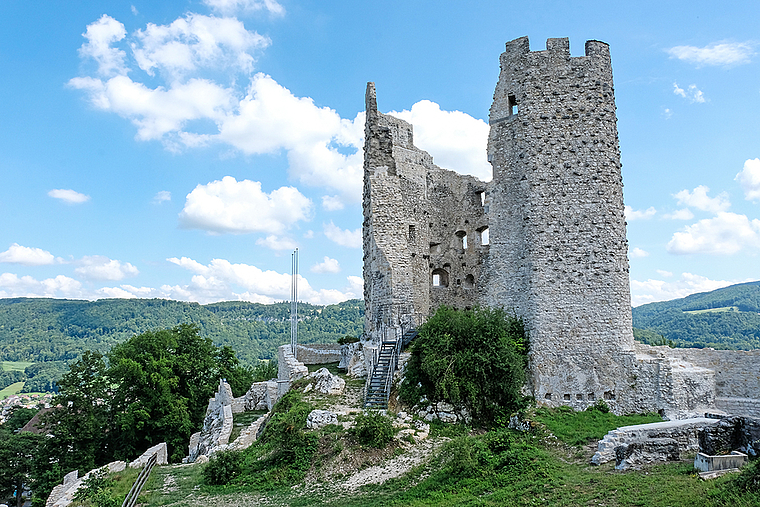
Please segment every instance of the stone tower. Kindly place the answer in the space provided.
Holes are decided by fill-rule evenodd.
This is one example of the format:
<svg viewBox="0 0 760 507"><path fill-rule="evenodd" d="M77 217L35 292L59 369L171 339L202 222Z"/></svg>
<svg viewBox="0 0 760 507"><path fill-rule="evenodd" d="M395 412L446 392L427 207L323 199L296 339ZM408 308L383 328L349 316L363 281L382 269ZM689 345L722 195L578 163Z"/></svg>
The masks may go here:
<svg viewBox="0 0 760 507"><path fill-rule="evenodd" d="M527 36L508 42L500 60L501 71L490 113L488 156L493 168L493 181L489 187L490 261L486 305L510 307L525 320L531 343L531 390L539 403L583 408L602 398L614 405L628 405L631 400L615 400L624 387L633 356L634 343L632 333L626 230L611 61L608 44L597 41L586 41L585 56L570 57L568 38L547 39L546 51L530 51Z"/></svg>

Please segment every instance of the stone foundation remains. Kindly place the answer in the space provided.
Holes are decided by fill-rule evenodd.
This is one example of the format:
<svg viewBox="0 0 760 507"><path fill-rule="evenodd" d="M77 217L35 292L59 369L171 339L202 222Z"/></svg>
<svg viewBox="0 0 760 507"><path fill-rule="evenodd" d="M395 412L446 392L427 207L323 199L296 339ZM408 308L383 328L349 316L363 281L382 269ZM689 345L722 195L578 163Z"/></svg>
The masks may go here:
<svg viewBox="0 0 760 507"><path fill-rule="evenodd" d="M650 347L633 343L626 231L611 59L607 43L588 40L583 56L571 57L568 39L548 39L545 51L531 51L527 37L507 42L490 112L487 157L493 168L493 180L488 183L438 167L429 154L414 146L412 124L379 112L374 82L367 85L364 160L363 221L365 325L365 344L398 338L408 329L418 326L441 305L465 308L478 305L509 308L524 320L530 336L530 371L528 388L539 404L584 409L603 399L616 413L657 411L670 418L684 418L710 409L760 416L760 351L743 352Z"/></svg>

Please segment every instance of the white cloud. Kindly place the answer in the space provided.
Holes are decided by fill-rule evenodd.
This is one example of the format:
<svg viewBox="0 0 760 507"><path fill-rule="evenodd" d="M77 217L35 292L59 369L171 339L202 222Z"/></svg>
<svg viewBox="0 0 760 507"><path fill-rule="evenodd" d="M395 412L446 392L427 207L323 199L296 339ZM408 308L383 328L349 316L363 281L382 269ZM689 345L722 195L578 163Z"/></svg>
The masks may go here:
<svg viewBox="0 0 760 507"><path fill-rule="evenodd" d="M631 280L632 306L638 306L647 303L659 301L665 301L685 297L691 294L702 292L707 292L731 285L741 281L712 280L706 277L685 272L683 272L680 279L668 282L660 280L650 279L643 281ZM673 275L665 272L667 277Z"/></svg>
<svg viewBox="0 0 760 507"><path fill-rule="evenodd" d="M760 200L760 159L756 158L757 159L750 159L745 161L742 171L736 175L735 180L739 182L744 192L745 198L747 200L753 201Z"/></svg>
<svg viewBox="0 0 760 507"><path fill-rule="evenodd" d="M338 260L325 256L322 263L318 263L312 266L310 270L314 273L337 273L341 271L340 265Z"/></svg>
<svg viewBox="0 0 760 507"><path fill-rule="evenodd" d="M133 5L131 5L131 10L133 14L133 15L137 16L139 13L138 9Z"/></svg>
<svg viewBox="0 0 760 507"><path fill-rule="evenodd" d="M666 50L671 57L699 65L705 65L728 66L749 63L751 55L754 55L754 45L750 42L736 42L734 43L724 42L710 44L704 47L688 46L676 46Z"/></svg>
<svg viewBox="0 0 760 507"><path fill-rule="evenodd" d="M274 15L283 15L285 12L284 8L275 0L203 0L203 3L214 11L224 15L234 15L240 13L252 13L264 10Z"/></svg>
<svg viewBox="0 0 760 507"><path fill-rule="evenodd" d="M689 220L694 217L693 213L687 208L683 208L662 216L667 219L680 220Z"/></svg>
<svg viewBox="0 0 760 507"><path fill-rule="evenodd" d="M120 280L126 277L131 277L139 274L138 268L129 263L122 263L121 261L102 256L97 255L93 256L86 256L75 263L79 266L73 271L84 278L92 280Z"/></svg>
<svg viewBox="0 0 760 507"><path fill-rule="evenodd" d="M171 192L167 191L161 191L157 192L152 201L156 204L160 204L164 202L171 201Z"/></svg>
<svg viewBox="0 0 760 507"><path fill-rule="evenodd" d="M22 246L17 243L13 243L8 250L0 253L0 262L26 265L30 266L47 265L53 264L58 260L49 252L39 248Z"/></svg>
<svg viewBox="0 0 760 507"><path fill-rule="evenodd" d="M746 216L728 212L718 212L716 217L708 219L703 219L679 232L675 233L667 245L667 251L676 254L704 253L709 254L732 254L746 248L755 250L760 248L760 220L756 219L750 221Z"/></svg>
<svg viewBox="0 0 760 507"><path fill-rule="evenodd" d="M653 206L645 210L635 210L630 206L625 205L624 210L625 216L628 221L640 220L644 220L652 218L656 214L656 210Z"/></svg>
<svg viewBox="0 0 760 507"><path fill-rule="evenodd" d="M331 220L329 224L323 224L324 233L327 238L339 245L351 248L361 248L363 243L362 236L362 229L360 228L353 231L349 230L344 230L335 225Z"/></svg>
<svg viewBox="0 0 760 507"><path fill-rule="evenodd" d="M414 144L434 156L436 165L461 173L473 175L485 181L490 181L492 177L492 167L488 162L486 153L489 131L489 126L485 121L475 118L461 111L445 111L437 104L428 100L423 100L414 104L411 109L398 112L393 111L388 114L402 119L412 124L414 128Z"/></svg>
<svg viewBox="0 0 760 507"><path fill-rule="evenodd" d="M61 200L69 204L77 204L85 202L89 200L90 196L80 193L70 189L54 189L48 192L48 196Z"/></svg>
<svg viewBox="0 0 760 507"><path fill-rule="evenodd" d="M349 287L347 289L348 293L353 294L352 298L356 298L363 299L363 294L364 282L362 277L350 275L347 279L349 283Z"/></svg>
<svg viewBox="0 0 760 507"><path fill-rule="evenodd" d="M305 233L304 233L303 237L307 239L311 239L314 238L314 234L313 230L309 230Z"/></svg>
<svg viewBox="0 0 760 507"><path fill-rule="evenodd" d="M4 298L15 297L41 297L60 298L64 297L75 298L80 298L85 296L80 282L74 279L61 275L55 277L42 280L37 280L30 276L21 276L11 273L0 274L0 297Z"/></svg>
<svg viewBox="0 0 760 507"><path fill-rule="evenodd" d="M655 271L663 277L672 277L673 275L673 273L665 270L661 270L659 269Z"/></svg>
<svg viewBox="0 0 760 507"><path fill-rule="evenodd" d="M667 108L664 108L662 113L663 117L667 120L671 118L673 113L671 109Z"/></svg>
<svg viewBox="0 0 760 507"><path fill-rule="evenodd" d="M712 198L708 197L709 187L701 185L690 191L685 189L673 195L680 205L697 208L702 211L714 213L725 211L731 206L727 192L723 192Z"/></svg>
<svg viewBox="0 0 760 507"><path fill-rule="evenodd" d="M295 249L298 245L292 238L286 237L282 237L274 235L270 235L265 238L261 238L257 239L256 244L278 251L281 250L291 250Z"/></svg>
<svg viewBox="0 0 760 507"><path fill-rule="evenodd" d="M203 185L198 185L187 197L184 208L180 214L180 222L184 227L195 228L217 233L245 233L256 232L281 233L299 220L308 220L312 210L312 202L293 187L282 187L269 193L262 191L260 182L245 180L239 182L229 175L222 179Z"/></svg>
<svg viewBox="0 0 760 507"><path fill-rule="evenodd" d="M242 22L233 18L220 18L189 13L168 25L157 25L149 23L145 29L136 31L131 46L135 60L140 69L152 76L156 70L166 74L169 81L175 81L200 69L234 68L244 72L252 72L254 60L251 52L265 48L271 43L270 39L255 32L246 30Z"/></svg>
<svg viewBox="0 0 760 507"><path fill-rule="evenodd" d="M632 258L637 258L646 257L650 255L648 252L640 248L636 247L631 250L629 256Z"/></svg>
<svg viewBox="0 0 760 507"><path fill-rule="evenodd" d="M674 94L682 97L688 100L692 103L702 103L706 102L703 92L699 90L695 84L690 85L685 89L679 87L677 83L673 83L674 87Z"/></svg>
<svg viewBox="0 0 760 507"><path fill-rule="evenodd" d="M327 195L322 197L322 206L325 210L330 211L335 211L340 210L344 208L344 204L341 199L337 196L329 196Z"/></svg>
<svg viewBox="0 0 760 507"><path fill-rule="evenodd" d="M194 273L190 284L181 286L163 286L161 290L175 298L201 302L209 302L225 300L244 300L268 303L290 299L291 274L271 271L264 271L254 266L243 264L233 264L223 259L213 259L210 264L204 265L192 259L184 257L167 259L168 261ZM331 289L316 290L311 287L307 279L299 275L299 300L315 304L331 304L362 296L360 292L352 292L356 285L349 280L349 287L342 291ZM237 288L243 290L237 293Z"/></svg>
<svg viewBox="0 0 760 507"><path fill-rule="evenodd" d="M88 41L81 46L79 53L82 58L92 58L98 65L98 74L107 77L115 75L126 74L128 70L124 61L127 54L123 51L110 46L114 43L120 41L127 35L124 25L113 18L104 14L99 20L87 26L86 32L82 34Z"/></svg>

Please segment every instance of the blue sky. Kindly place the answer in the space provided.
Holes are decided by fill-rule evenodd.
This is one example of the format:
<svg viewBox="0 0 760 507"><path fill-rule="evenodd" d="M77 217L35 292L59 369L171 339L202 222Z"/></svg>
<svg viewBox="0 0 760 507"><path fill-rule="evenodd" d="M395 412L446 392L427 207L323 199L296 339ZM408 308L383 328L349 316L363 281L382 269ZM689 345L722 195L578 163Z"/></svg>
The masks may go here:
<svg viewBox="0 0 760 507"><path fill-rule="evenodd" d="M447 2L443 1L325 2L286 0L98 1L92 2L1 0L0 15L0 297L30 296L67 298L158 297L202 302L239 299L264 302L289 299L291 250L298 246L301 259L301 300L326 304L361 296L361 179L365 82L376 81L380 110L395 112L415 125L415 142L441 166L489 179L485 158L486 122L505 42L527 34L533 50L543 50L546 37L570 37L571 54L581 56L586 39L609 42L613 61L630 249L633 305L678 297L760 277L760 61L759 4L749 1L715 2Z"/></svg>

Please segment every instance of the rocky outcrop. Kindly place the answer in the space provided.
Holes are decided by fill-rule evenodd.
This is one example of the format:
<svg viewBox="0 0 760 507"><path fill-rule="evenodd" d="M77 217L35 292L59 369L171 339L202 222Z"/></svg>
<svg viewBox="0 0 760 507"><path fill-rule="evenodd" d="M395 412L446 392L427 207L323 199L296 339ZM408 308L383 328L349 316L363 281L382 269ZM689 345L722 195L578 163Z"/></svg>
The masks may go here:
<svg viewBox="0 0 760 507"><path fill-rule="evenodd" d="M439 402L413 407L412 409L421 419L428 421L439 420L446 423L458 423L460 422L468 424L473 420L468 410L464 407L456 407L446 402ZM424 396L421 400L423 402L428 402Z"/></svg>
<svg viewBox="0 0 760 507"><path fill-rule="evenodd" d="M346 383L343 379L336 375L331 374L326 368L320 368L320 369L310 374L310 378L314 378L314 383L307 386L307 391L312 389L312 384L314 390L317 392L328 395L340 395L344 392Z"/></svg>
<svg viewBox="0 0 760 507"><path fill-rule="evenodd" d="M312 410L307 417L306 425L308 429L318 429L331 424L338 424L337 415L331 411L323 410Z"/></svg>
<svg viewBox="0 0 760 507"><path fill-rule="evenodd" d="M346 370L349 377L358 378L365 377L368 371L367 364L365 357L365 342L356 342L342 346L341 351L341 357L338 368Z"/></svg>

